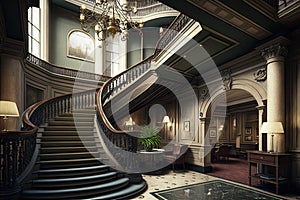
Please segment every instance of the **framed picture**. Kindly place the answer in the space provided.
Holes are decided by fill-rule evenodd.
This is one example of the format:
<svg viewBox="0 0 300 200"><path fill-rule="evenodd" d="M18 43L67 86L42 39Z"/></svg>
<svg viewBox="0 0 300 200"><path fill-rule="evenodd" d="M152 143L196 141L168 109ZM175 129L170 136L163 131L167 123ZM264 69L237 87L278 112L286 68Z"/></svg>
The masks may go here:
<svg viewBox="0 0 300 200"><path fill-rule="evenodd" d="M217 133L215 129L211 129L209 132L209 136L212 137L217 137Z"/></svg>
<svg viewBox="0 0 300 200"><path fill-rule="evenodd" d="M190 121L184 121L184 131L190 131Z"/></svg>
<svg viewBox="0 0 300 200"><path fill-rule="evenodd" d="M73 30L69 32L67 40L67 56L70 57L79 59L83 60L92 61L93 63L94 59L94 49L95 51L94 39L88 34L80 30Z"/></svg>
<svg viewBox="0 0 300 200"><path fill-rule="evenodd" d="M251 135L249 136L245 136L245 141L252 141L252 136Z"/></svg>
<svg viewBox="0 0 300 200"><path fill-rule="evenodd" d="M252 128L250 127L246 127L245 130L245 135L249 135L248 136L252 134Z"/></svg>

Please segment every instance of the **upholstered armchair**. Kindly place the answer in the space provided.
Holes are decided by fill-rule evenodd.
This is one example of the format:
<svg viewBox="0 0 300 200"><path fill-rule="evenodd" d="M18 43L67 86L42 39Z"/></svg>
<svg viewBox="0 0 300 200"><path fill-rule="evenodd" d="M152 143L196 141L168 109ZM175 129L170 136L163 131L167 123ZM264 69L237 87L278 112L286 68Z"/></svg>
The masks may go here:
<svg viewBox="0 0 300 200"><path fill-rule="evenodd" d="M217 147L218 148L213 148L212 153L211 151L212 155L212 161L218 161L222 159L220 158L226 159L224 160L229 160L230 151L232 147L231 145L223 144Z"/></svg>
<svg viewBox="0 0 300 200"><path fill-rule="evenodd" d="M173 170L175 169L175 165L179 164L183 166L183 169L185 169L185 157L188 147L188 145L175 143L173 146L173 147L172 151L168 151L164 152L164 157L165 161L172 164L172 168Z"/></svg>

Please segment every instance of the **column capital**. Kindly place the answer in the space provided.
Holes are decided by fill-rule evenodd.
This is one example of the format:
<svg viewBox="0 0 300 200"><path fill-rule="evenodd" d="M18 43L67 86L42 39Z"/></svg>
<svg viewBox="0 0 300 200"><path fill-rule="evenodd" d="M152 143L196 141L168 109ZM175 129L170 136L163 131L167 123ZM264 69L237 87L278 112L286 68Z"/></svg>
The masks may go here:
<svg viewBox="0 0 300 200"><path fill-rule="evenodd" d="M279 58L283 59L287 55L288 51L286 48L286 46L279 43L277 43L261 50L261 54L265 59L267 61L274 58Z"/></svg>

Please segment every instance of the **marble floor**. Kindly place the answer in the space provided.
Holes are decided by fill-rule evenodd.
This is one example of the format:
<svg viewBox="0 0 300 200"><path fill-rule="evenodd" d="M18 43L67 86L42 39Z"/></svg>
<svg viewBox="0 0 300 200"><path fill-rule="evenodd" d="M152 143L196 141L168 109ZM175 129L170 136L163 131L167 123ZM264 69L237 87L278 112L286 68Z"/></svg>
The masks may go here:
<svg viewBox="0 0 300 200"><path fill-rule="evenodd" d="M156 198L150 193L168 189L184 186L191 184L201 183L214 180L225 180L219 178L200 173L192 171L185 171L181 170L175 171L169 170L160 175L143 175L143 178L147 181L148 185L148 187L146 191L142 194L135 198L133 199L136 200L141 199L152 200L156 200ZM293 195L291 195L279 196L272 193L268 193L274 195L280 198L295 200L296 199L300 199L300 198ZM241 185L246 187L253 188L246 185L240 184ZM233 182L228 181L232 184ZM234 184L238 184L240 183L236 183ZM255 189L258 190L260 189Z"/></svg>

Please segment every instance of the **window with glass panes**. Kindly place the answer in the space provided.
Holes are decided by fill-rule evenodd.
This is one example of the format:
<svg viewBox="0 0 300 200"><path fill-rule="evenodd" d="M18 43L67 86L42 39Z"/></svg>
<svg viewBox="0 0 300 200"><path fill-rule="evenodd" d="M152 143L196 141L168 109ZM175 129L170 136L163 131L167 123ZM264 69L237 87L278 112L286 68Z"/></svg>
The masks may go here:
<svg viewBox="0 0 300 200"><path fill-rule="evenodd" d="M40 13L39 8L34 7L30 7L28 10L28 51L35 56L40 57Z"/></svg>
<svg viewBox="0 0 300 200"><path fill-rule="evenodd" d="M120 59L120 46L118 45L122 45L120 43L119 35L115 35L114 37L115 38L109 37L105 40L106 44L106 53L105 51L106 57L106 65L104 70L104 74L108 76L114 76L119 73Z"/></svg>

